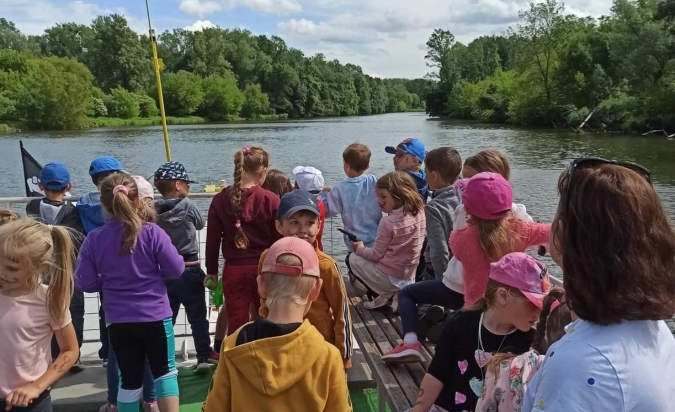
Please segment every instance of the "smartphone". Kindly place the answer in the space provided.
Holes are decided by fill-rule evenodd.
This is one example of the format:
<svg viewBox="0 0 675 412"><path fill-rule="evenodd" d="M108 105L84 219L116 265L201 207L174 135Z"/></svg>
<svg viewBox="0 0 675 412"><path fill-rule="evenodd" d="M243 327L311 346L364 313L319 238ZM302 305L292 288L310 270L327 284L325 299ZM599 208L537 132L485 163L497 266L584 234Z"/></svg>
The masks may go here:
<svg viewBox="0 0 675 412"><path fill-rule="evenodd" d="M346 235L351 242L357 242L359 241L355 234L348 232L341 228L337 228L337 230Z"/></svg>

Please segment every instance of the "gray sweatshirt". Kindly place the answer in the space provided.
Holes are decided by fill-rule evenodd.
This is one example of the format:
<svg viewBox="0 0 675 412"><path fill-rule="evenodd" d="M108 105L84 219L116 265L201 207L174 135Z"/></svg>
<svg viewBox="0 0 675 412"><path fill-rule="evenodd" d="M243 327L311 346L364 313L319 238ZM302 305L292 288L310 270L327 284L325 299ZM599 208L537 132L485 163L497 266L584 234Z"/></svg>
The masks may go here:
<svg viewBox="0 0 675 412"><path fill-rule="evenodd" d="M169 236L178 253L186 259L186 262L197 260L199 249L198 244L197 231L203 229L205 225L205 221L203 216L193 201L187 197L182 199L164 199L160 200L155 203L155 208L157 212L157 223Z"/></svg>
<svg viewBox="0 0 675 412"><path fill-rule="evenodd" d="M436 279L440 280L447 267L449 261L452 255L448 244L450 234L453 228L452 219L452 215L459 202L457 196L453 193L452 186L450 186L434 191L431 199L425 206L426 225L427 237L427 246L424 252L424 256L427 263L432 265Z"/></svg>

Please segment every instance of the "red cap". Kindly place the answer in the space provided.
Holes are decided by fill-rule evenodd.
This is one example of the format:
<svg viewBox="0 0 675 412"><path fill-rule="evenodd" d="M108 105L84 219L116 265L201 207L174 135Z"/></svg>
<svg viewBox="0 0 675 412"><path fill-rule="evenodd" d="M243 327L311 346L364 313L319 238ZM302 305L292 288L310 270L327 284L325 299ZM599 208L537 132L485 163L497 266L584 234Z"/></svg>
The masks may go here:
<svg viewBox="0 0 675 412"><path fill-rule="evenodd" d="M461 191L462 201L468 214L484 220L497 220L505 216L506 213L511 210L513 201L513 193L510 184L500 174L488 172L481 172L469 179L464 185L463 191Z"/></svg>
<svg viewBox="0 0 675 412"><path fill-rule="evenodd" d="M264 273L273 273L291 276L297 276L304 275L320 277L318 255L310 243L302 239L295 237L284 237L273 244L268 250L263 262L261 272ZM301 265L293 266L277 263L278 258L284 254L290 254L295 256L301 261Z"/></svg>
<svg viewBox="0 0 675 412"><path fill-rule="evenodd" d="M512 287L521 291L525 297L533 303L536 307L542 308L544 298L551 287L547 266L543 263L522 252L516 252L505 255L498 262L491 263L490 268L489 278L504 285Z"/></svg>

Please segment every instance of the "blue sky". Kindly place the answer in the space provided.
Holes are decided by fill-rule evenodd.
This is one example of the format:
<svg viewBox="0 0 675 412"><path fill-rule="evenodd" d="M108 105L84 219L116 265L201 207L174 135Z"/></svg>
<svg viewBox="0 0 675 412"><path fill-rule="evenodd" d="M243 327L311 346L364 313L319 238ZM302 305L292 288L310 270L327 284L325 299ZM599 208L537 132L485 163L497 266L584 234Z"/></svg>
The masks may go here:
<svg viewBox="0 0 675 412"><path fill-rule="evenodd" d="M528 7L530 0L149 0L153 25L157 31L176 28L198 29L205 26L238 27L245 28L257 34L277 35L285 39L290 46L301 49L307 54L323 53L327 58L360 65L367 74L383 77L422 77L428 70L424 61L425 43L434 28L440 27L451 31L459 41L468 42L481 35L499 34L518 21L518 11ZM147 31L145 0L2 0L3 6L0 15L16 23L19 29L28 34L40 34L47 28L59 23L72 22L88 24L99 14L119 13L126 16L132 29L142 33ZM612 0L567 0L567 12L597 17L608 13Z"/></svg>

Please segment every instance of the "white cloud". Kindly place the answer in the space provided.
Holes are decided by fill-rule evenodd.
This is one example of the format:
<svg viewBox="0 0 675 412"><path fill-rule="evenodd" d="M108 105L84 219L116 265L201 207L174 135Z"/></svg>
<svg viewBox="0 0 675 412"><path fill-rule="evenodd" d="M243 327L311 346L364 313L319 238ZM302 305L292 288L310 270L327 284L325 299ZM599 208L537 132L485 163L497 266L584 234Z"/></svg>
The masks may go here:
<svg viewBox="0 0 675 412"><path fill-rule="evenodd" d="M203 16L224 10L231 10L241 7L268 14L284 15L294 13L298 13L302 11L302 5L296 0L180 0L180 9L186 13Z"/></svg>
<svg viewBox="0 0 675 412"><path fill-rule="evenodd" d="M193 23L183 28L184 30L193 31L200 31L206 28L212 28L217 26L209 20L198 20Z"/></svg>

